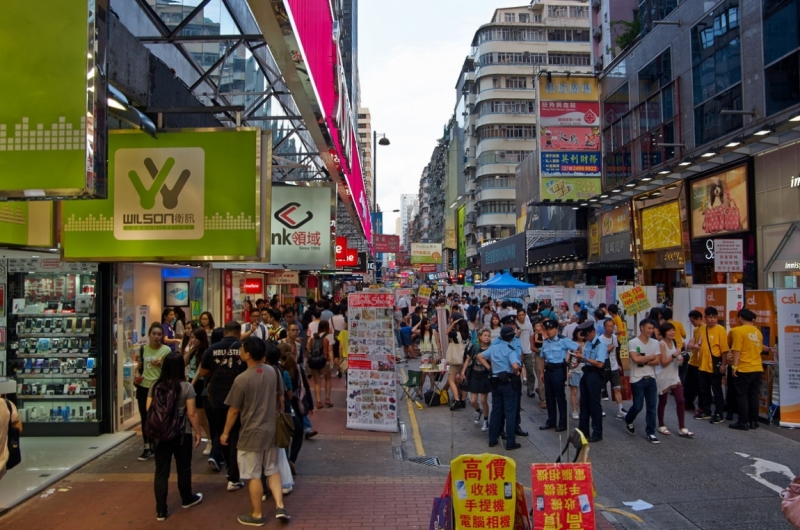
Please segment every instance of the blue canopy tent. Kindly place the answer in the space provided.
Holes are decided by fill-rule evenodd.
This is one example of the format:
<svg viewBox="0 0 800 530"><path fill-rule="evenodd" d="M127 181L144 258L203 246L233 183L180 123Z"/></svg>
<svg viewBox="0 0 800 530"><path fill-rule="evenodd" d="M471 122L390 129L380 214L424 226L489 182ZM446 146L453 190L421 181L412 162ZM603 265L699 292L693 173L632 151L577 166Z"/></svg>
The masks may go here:
<svg viewBox="0 0 800 530"><path fill-rule="evenodd" d="M481 285L480 288L490 290L492 298L497 299L503 299L513 297L523 299L528 297L528 288L536 286L516 279L510 273L506 272L501 275L497 275Z"/></svg>

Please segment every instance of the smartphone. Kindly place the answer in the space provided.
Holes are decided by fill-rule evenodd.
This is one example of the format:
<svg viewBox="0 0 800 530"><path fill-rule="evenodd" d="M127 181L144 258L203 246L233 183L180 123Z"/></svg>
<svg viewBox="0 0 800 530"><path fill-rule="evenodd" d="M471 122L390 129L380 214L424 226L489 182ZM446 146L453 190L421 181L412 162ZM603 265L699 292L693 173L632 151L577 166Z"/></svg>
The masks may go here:
<svg viewBox="0 0 800 530"><path fill-rule="evenodd" d="M36 320L35 318L34 328L37 329L42 329L43 323L43 319L41 318L37 318Z"/></svg>
<svg viewBox="0 0 800 530"><path fill-rule="evenodd" d="M34 325L34 319L30 318L26 319L25 319L24 323L25 331L27 333L31 332L32 329Z"/></svg>
<svg viewBox="0 0 800 530"><path fill-rule="evenodd" d="M85 360L82 358L78 358L76 361L76 369L81 371L84 370L85 364Z"/></svg>
<svg viewBox="0 0 800 530"><path fill-rule="evenodd" d="M62 318L57 318L53 320L53 331L59 333L63 332L64 323Z"/></svg>
<svg viewBox="0 0 800 530"><path fill-rule="evenodd" d="M83 331L83 332L88 333L93 331L93 318L85 317L84 316L82 325Z"/></svg>
<svg viewBox="0 0 800 530"><path fill-rule="evenodd" d="M545 503L544 498L543 496L537 496L536 501L536 510L539 511L544 511L545 507Z"/></svg>
<svg viewBox="0 0 800 530"><path fill-rule="evenodd" d="M64 332L69 333L74 332L75 320L74 318L67 318L65 319L64 320Z"/></svg>
<svg viewBox="0 0 800 530"><path fill-rule="evenodd" d="M513 497L513 484L510 482L505 482L504 485L504 497L507 501Z"/></svg>
<svg viewBox="0 0 800 530"><path fill-rule="evenodd" d="M75 325L72 331L77 333L81 333L83 331L82 326L82 319L80 318L76 318L75 321Z"/></svg>
<svg viewBox="0 0 800 530"><path fill-rule="evenodd" d="M60 348L60 341L58 338L55 338L51 339L51 350L55 352L59 352Z"/></svg>
<svg viewBox="0 0 800 530"><path fill-rule="evenodd" d="M95 359L93 358L88 358L86 361L86 367L87 371L93 371L95 363Z"/></svg>
<svg viewBox="0 0 800 530"><path fill-rule="evenodd" d="M53 319L51 318L47 318L43 319L43 328L47 330L51 330L53 323Z"/></svg>

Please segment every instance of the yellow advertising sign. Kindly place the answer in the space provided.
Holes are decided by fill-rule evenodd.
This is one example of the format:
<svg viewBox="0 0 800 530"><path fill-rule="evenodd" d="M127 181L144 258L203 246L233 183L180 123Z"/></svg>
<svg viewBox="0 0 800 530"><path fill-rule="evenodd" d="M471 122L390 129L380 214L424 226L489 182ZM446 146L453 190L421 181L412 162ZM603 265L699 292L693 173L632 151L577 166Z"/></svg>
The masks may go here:
<svg viewBox="0 0 800 530"><path fill-rule="evenodd" d="M624 207L607 212L601 214L601 236L605 237L611 235L630 231L630 217L628 208Z"/></svg>
<svg viewBox="0 0 800 530"><path fill-rule="evenodd" d="M600 230L598 222L596 220L589 223L589 256L600 255Z"/></svg>
<svg viewBox="0 0 800 530"><path fill-rule="evenodd" d="M627 313L630 314L638 313L650 309L651 304L642 286L637 286L632 289L619 293L620 299Z"/></svg>
<svg viewBox="0 0 800 530"><path fill-rule="evenodd" d="M551 81L542 84L540 91L540 100L545 101L599 101L599 92L596 78L558 75L554 74L550 76Z"/></svg>
<svg viewBox="0 0 800 530"><path fill-rule="evenodd" d="M681 222L680 207L678 201L673 201L661 205L645 209L641 211L642 227L642 247L644 251L681 246Z"/></svg>
<svg viewBox="0 0 800 530"><path fill-rule="evenodd" d="M578 201L585 200L600 194L602 187L600 178L551 178L543 176L540 181L540 196L541 200L566 200L570 199Z"/></svg>
<svg viewBox="0 0 800 530"><path fill-rule="evenodd" d="M495 454L482 454L480 455L462 455L451 461L451 479L453 510L456 530L478 528L514 528L514 518L516 503L516 464L512 459Z"/></svg>

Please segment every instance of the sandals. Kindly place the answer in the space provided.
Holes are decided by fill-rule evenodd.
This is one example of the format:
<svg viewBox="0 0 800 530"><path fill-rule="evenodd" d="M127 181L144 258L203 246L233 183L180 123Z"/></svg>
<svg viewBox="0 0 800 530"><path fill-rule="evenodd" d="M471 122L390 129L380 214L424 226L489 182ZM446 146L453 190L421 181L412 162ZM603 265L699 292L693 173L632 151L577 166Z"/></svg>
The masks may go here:
<svg viewBox="0 0 800 530"><path fill-rule="evenodd" d="M318 402L316 405L317 410L318 409L322 409L323 408L323 404Z"/></svg>
<svg viewBox="0 0 800 530"><path fill-rule="evenodd" d="M332 408L333 406L334 405L330 402L331 401L326 399L325 406L329 408Z"/></svg>
<svg viewBox="0 0 800 530"><path fill-rule="evenodd" d="M671 435L672 433L668 430L666 426L661 426L657 428L658 432L664 435Z"/></svg>
<svg viewBox="0 0 800 530"><path fill-rule="evenodd" d="M680 429L679 436L686 438L692 438L694 437L694 433L689 431L687 428Z"/></svg>

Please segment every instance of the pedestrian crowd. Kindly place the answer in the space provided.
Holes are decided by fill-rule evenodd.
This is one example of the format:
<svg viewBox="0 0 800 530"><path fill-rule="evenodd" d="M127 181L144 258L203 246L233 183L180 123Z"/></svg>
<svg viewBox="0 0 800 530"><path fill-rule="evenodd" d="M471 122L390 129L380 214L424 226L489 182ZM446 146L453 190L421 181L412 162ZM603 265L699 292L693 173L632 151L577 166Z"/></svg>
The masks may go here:
<svg viewBox="0 0 800 530"><path fill-rule="evenodd" d="M310 421L315 410L333 406L331 399L331 376L342 378L346 371L347 335L346 307L324 300L317 303L309 301L307 307L281 306L274 299L246 305L242 321L233 320L218 328L211 312L203 312L196 321L187 321L180 308L165 308L160 323L153 323L148 330L147 343L139 348L135 376L136 398L142 423L143 450L138 460L155 460L154 486L157 521L164 521L168 516L168 481L173 459L175 463L182 509L202 503L203 495L192 490L192 455L204 436L206 443L203 452L212 471L226 474L228 492L248 488L251 511L238 517L239 524L261 526L267 523L261 506L268 490L275 501L275 518L285 521L290 519L283 502L283 496L291 493L297 471L296 463L304 441L317 435Z"/></svg>

